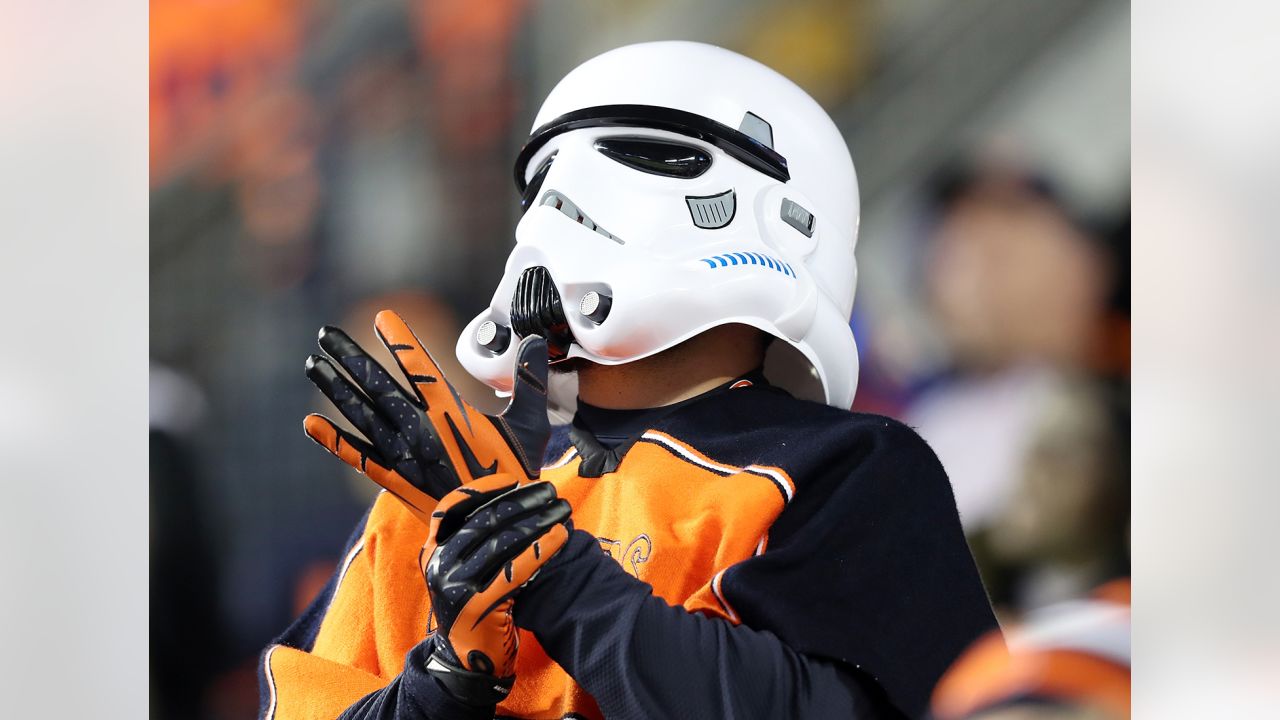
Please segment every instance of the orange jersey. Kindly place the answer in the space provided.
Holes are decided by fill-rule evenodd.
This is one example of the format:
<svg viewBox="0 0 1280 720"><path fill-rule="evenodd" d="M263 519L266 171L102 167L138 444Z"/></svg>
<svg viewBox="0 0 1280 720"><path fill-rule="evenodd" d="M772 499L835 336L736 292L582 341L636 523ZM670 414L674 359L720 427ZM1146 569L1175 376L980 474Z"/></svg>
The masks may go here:
<svg viewBox="0 0 1280 720"><path fill-rule="evenodd" d="M887 419L853 414L797 400L769 387L716 391L635 433L611 455L580 429L556 434L543 475L573 507L572 524L593 536L601 553L667 604L724 623L769 631L797 652L825 658L877 683L908 711L967 642L995 625L955 517L954 502L939 466L928 478L897 455L909 443L920 467L936 467L936 459L910 430ZM429 634L430 603L417 560L427 529L390 494L381 494L332 581L305 616L263 655L264 718L334 718L363 696L389 684L403 669L407 653ZM607 698L597 698L551 657L534 632L521 630L515 687L497 709L498 716L541 719L600 718ZM542 614L573 613L577 592L539 591ZM574 660L574 644L543 636L555 643L556 656L587 674L591 659ZM858 480L858 465L872 472L886 479ZM935 650L905 646L931 639ZM896 559L893 539L908 552ZM900 612L920 614L911 626ZM516 620L522 622L521 595L517 597ZM894 469L922 477L891 477ZM926 487L928 502L912 506ZM894 490L894 482L921 486Z"/></svg>

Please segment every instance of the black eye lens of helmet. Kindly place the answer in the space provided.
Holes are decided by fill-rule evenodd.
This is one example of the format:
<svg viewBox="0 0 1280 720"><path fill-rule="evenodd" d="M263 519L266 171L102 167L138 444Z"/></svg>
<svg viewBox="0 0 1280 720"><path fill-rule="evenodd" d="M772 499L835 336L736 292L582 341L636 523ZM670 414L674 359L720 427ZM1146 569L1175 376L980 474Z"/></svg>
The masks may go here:
<svg viewBox="0 0 1280 720"><path fill-rule="evenodd" d="M521 199L521 210L522 214L528 211L528 210L537 199L542 187L543 183L551 165L555 158L555 153L553 153L543 161L523 191Z"/></svg>
<svg viewBox="0 0 1280 720"><path fill-rule="evenodd" d="M711 158L705 151L690 145L647 137L611 137L596 141L595 149L611 159L634 169L650 174L687 179L698 177L711 167Z"/></svg>

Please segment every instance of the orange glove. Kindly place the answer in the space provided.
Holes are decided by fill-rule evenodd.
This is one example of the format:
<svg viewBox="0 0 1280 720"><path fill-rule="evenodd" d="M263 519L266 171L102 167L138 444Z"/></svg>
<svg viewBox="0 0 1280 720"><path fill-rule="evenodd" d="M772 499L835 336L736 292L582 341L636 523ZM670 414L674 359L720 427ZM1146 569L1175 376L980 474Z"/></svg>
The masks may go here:
<svg viewBox="0 0 1280 720"><path fill-rule="evenodd" d="M526 337L519 347L512 397L508 407L498 416L486 416L464 401L451 385L406 323L395 313L384 309L375 319L376 332L410 382L410 393L340 329L326 326L319 332L318 345L351 376L349 381L328 358L314 355L307 359L306 374L364 437L345 432L323 415L309 414L303 422L306 435L398 497L426 524L437 500L453 489L499 472L522 481L537 478L550 431L547 409L547 351L545 341L536 336Z"/></svg>
<svg viewBox="0 0 1280 720"><path fill-rule="evenodd" d="M419 557L431 599L436 631L426 668L458 701L477 706L493 705L505 698L513 685L519 637L511 615L516 594L567 541L570 506L559 498L550 483L540 482L518 487L512 477L492 474L445 495L431 516L429 537Z"/></svg>

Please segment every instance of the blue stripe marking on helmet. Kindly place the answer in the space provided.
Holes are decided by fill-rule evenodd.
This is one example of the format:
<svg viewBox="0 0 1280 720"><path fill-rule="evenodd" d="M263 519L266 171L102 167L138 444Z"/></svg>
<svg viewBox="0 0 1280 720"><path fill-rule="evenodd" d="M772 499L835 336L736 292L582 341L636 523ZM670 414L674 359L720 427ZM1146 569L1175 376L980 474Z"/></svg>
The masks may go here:
<svg viewBox="0 0 1280 720"><path fill-rule="evenodd" d="M711 270L731 265L735 266L742 265L764 266L793 278L797 276L791 265L771 256L756 252L732 252L701 259L702 262L706 262Z"/></svg>

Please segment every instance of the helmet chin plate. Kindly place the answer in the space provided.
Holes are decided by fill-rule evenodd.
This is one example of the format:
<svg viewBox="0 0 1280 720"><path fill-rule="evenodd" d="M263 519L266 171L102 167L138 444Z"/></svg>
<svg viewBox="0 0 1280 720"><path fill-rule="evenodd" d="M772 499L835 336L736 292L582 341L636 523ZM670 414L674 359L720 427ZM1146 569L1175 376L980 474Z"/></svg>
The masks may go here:
<svg viewBox="0 0 1280 720"><path fill-rule="evenodd" d="M572 331L566 318L561 297L547 268L542 266L535 266L525 269L518 280L511 301L511 326L516 335L522 338L531 335L539 335L547 341L550 362L564 361L574 338Z"/></svg>

